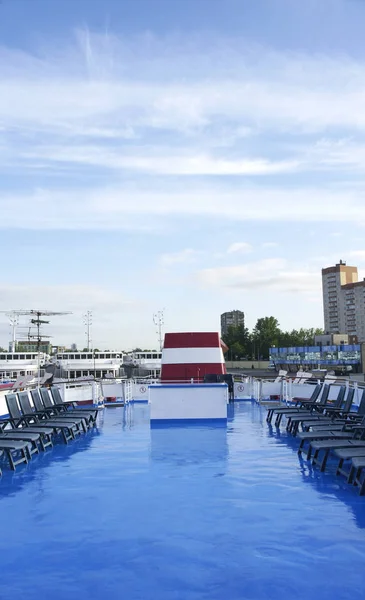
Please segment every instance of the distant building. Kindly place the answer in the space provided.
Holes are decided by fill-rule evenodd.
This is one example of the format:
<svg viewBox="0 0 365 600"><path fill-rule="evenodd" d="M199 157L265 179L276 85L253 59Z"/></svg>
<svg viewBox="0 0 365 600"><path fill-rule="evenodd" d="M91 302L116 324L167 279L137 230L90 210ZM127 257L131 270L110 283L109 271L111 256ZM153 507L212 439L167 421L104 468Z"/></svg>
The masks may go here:
<svg viewBox="0 0 365 600"><path fill-rule="evenodd" d="M221 338L227 335L229 327L236 327L240 326L244 327L244 312L237 310L232 311L221 314Z"/></svg>
<svg viewBox="0 0 365 600"><path fill-rule="evenodd" d="M314 338L314 346L331 346L346 345L356 343L348 334L323 334L321 335L316 335Z"/></svg>
<svg viewBox="0 0 365 600"><path fill-rule="evenodd" d="M52 347L51 343L46 341L42 341L39 347L37 341L30 341L20 341L16 342L16 352L34 353L38 351L47 354L52 354Z"/></svg>
<svg viewBox="0 0 365 600"><path fill-rule="evenodd" d="M71 351L75 352L76 350L77 352L77 345L76 343L72 343L70 347Z"/></svg>
<svg viewBox="0 0 365 600"><path fill-rule="evenodd" d="M334 266L322 269L323 308L324 312L324 325L325 333L332 334L348 334L351 340L361 342L365 342L365 280L358 281L358 267L348 266L342 260Z"/></svg>
<svg viewBox="0 0 365 600"><path fill-rule="evenodd" d="M60 352L64 352L66 351L66 347L64 346L52 346L52 354L56 354Z"/></svg>

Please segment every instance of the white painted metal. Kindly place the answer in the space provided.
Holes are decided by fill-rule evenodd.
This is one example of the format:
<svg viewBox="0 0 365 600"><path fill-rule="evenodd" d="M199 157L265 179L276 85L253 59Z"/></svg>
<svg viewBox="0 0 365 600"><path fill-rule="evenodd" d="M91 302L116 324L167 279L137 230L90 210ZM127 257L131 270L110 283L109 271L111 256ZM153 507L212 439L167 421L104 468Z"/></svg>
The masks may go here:
<svg viewBox="0 0 365 600"><path fill-rule="evenodd" d="M173 364L194 364L198 363L203 364L220 364L225 363L222 350L220 347L214 347L212 348L167 348L162 350L162 364L170 365Z"/></svg>
<svg viewBox="0 0 365 600"><path fill-rule="evenodd" d="M166 385L154 385L149 388L149 401L151 408L150 416L151 421L158 420L190 420L213 419L227 419L228 387L226 384L214 384L205 386L204 384L190 385L192 384Z"/></svg>

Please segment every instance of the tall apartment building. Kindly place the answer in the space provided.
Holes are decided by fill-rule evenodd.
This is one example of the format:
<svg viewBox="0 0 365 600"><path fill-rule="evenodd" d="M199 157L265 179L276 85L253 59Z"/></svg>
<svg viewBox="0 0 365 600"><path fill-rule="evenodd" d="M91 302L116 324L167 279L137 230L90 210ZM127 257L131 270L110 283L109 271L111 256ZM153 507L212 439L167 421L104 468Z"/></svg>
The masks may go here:
<svg viewBox="0 0 365 600"><path fill-rule="evenodd" d="M228 328L232 326L235 327L240 326L244 326L244 312L237 310L232 311L221 314L221 336L224 337L228 332Z"/></svg>
<svg viewBox="0 0 365 600"><path fill-rule="evenodd" d="M358 272L357 267L348 266L342 261L332 267L322 269L323 309L324 307L324 327L326 333L345 333L351 336L356 336L359 342L365 342L365 280L358 282Z"/></svg>

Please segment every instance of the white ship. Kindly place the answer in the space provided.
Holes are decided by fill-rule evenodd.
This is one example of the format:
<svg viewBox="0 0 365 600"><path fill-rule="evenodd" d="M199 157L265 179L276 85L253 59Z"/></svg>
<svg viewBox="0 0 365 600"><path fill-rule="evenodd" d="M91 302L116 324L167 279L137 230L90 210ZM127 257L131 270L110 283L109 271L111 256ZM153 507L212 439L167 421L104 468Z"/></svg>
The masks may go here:
<svg viewBox="0 0 365 600"><path fill-rule="evenodd" d="M134 370L139 372L133 372L133 374L144 376L149 376L153 378L159 378L161 371L161 362L162 352L154 350L155 351L135 351L124 355L123 363L126 370Z"/></svg>
<svg viewBox="0 0 365 600"><path fill-rule="evenodd" d="M92 352L66 352L57 354L50 359L50 364L55 364L55 377L68 380L83 379L92 377L96 379L111 378L118 378L124 375L123 368L123 352Z"/></svg>

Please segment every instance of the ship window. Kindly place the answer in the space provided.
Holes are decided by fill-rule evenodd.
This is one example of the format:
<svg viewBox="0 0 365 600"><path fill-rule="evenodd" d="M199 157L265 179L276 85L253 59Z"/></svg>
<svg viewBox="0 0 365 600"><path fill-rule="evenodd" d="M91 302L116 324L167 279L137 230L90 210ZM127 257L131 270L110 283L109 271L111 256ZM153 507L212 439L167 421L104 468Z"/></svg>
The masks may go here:
<svg viewBox="0 0 365 600"><path fill-rule="evenodd" d="M13 354L11 358L15 360L18 360L19 359L19 355L17 354Z"/></svg>
<svg viewBox="0 0 365 600"><path fill-rule="evenodd" d="M88 374L88 371L83 371L83 375L85 378Z"/></svg>
<svg viewBox="0 0 365 600"><path fill-rule="evenodd" d="M74 360L75 356L70 354L68 358L71 360Z"/></svg>
<svg viewBox="0 0 365 600"><path fill-rule="evenodd" d="M76 378L77 378L81 377L81 371L76 371Z"/></svg>
<svg viewBox="0 0 365 600"><path fill-rule="evenodd" d="M101 372L99 369L97 372L96 370L95 376L98 378L102 377L101 376Z"/></svg>
<svg viewBox="0 0 365 600"><path fill-rule="evenodd" d="M92 359L93 357L93 355L92 354L88 354L87 357L88 359Z"/></svg>
<svg viewBox="0 0 365 600"><path fill-rule="evenodd" d="M75 377L75 371L70 371L69 377L72 379L76 378Z"/></svg>
<svg viewBox="0 0 365 600"><path fill-rule="evenodd" d="M85 360L86 359L86 355L84 354L82 354L81 357L81 359Z"/></svg>
<svg viewBox="0 0 365 600"><path fill-rule="evenodd" d="M0 355L0 360L6 360L6 356L4 355Z"/></svg>
<svg viewBox="0 0 365 600"><path fill-rule="evenodd" d="M20 371L20 376L25 376L25 371Z"/></svg>
<svg viewBox="0 0 365 600"><path fill-rule="evenodd" d="M105 357L105 355L103 354L99 354L99 358L102 359L106 358Z"/></svg>
<svg viewBox="0 0 365 600"><path fill-rule="evenodd" d="M111 357L111 355L109 354L105 354L105 358L108 359L112 358Z"/></svg>
<svg viewBox="0 0 365 600"><path fill-rule="evenodd" d="M19 359L21 360L25 360L25 355L19 355Z"/></svg>

